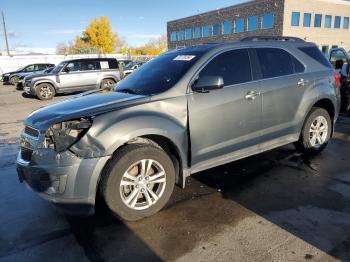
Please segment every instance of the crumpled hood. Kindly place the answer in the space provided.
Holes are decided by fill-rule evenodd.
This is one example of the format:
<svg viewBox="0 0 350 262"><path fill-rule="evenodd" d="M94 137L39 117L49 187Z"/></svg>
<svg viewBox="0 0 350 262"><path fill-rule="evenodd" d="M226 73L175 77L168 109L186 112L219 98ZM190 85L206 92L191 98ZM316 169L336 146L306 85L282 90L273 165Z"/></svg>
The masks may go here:
<svg viewBox="0 0 350 262"><path fill-rule="evenodd" d="M94 91L86 92L55 104L44 107L31 113L25 121L25 124L38 129L44 131L54 124L64 121L76 119L82 117L89 117L116 110L120 108L139 104L146 103L150 100L150 96L145 96L128 94L108 91L102 91Z"/></svg>

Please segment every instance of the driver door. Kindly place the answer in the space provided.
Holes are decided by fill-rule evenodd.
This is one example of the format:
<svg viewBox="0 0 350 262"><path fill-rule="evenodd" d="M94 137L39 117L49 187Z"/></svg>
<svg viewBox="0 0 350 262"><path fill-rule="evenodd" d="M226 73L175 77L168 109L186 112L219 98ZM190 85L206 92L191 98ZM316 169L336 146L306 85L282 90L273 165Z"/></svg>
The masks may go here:
<svg viewBox="0 0 350 262"><path fill-rule="evenodd" d="M224 81L224 88L201 93L195 92L188 95L189 125L191 143L192 163L194 166L194 170L199 171L200 167L196 169L196 165L201 166L205 168L210 167L210 162L217 163L225 158L229 159L233 156L231 152L235 152L239 155L245 152L236 152L252 146L258 147L260 140L260 134L262 114L262 102L260 94L260 84L252 81L253 79L248 49L238 49L224 52L218 55L209 62L199 73L198 78L213 76L221 76Z"/></svg>

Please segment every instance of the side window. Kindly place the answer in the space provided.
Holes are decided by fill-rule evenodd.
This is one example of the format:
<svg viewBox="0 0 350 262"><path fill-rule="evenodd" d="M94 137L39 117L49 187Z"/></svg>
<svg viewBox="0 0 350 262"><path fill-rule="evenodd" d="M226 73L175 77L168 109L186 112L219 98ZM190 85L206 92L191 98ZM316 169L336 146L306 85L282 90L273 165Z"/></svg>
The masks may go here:
<svg viewBox="0 0 350 262"><path fill-rule="evenodd" d="M38 70L41 71L45 70L47 68L45 64L39 64L38 66Z"/></svg>
<svg viewBox="0 0 350 262"><path fill-rule="evenodd" d="M248 51L245 49L241 49L239 50L234 50L222 53L216 57L200 72L199 77L208 76L220 76L223 78L225 86L248 82L252 80L250 61Z"/></svg>
<svg viewBox="0 0 350 262"><path fill-rule="evenodd" d="M26 67L25 70L26 72L30 72L34 71L35 67L34 69L34 65L30 65Z"/></svg>
<svg viewBox="0 0 350 262"><path fill-rule="evenodd" d="M66 65L66 69L70 70L69 71L69 72L73 72L80 71L80 63L78 62L71 62Z"/></svg>
<svg viewBox="0 0 350 262"><path fill-rule="evenodd" d="M307 55L321 64L329 68L331 68L332 67L328 60L326 58L317 47L313 46L309 46L307 47L303 47L297 48L301 51Z"/></svg>
<svg viewBox="0 0 350 262"><path fill-rule="evenodd" d="M89 60L85 61L80 62L80 67L81 71L89 71L96 70L96 66L94 61L92 60L89 61Z"/></svg>
<svg viewBox="0 0 350 262"><path fill-rule="evenodd" d="M118 64L117 60L110 60L108 61L109 65L109 69L118 69Z"/></svg>
<svg viewBox="0 0 350 262"><path fill-rule="evenodd" d="M281 49L275 48L257 48L256 51L260 66L263 79L264 78L270 78L288 75L294 74L294 66L293 62L292 57L289 53Z"/></svg>

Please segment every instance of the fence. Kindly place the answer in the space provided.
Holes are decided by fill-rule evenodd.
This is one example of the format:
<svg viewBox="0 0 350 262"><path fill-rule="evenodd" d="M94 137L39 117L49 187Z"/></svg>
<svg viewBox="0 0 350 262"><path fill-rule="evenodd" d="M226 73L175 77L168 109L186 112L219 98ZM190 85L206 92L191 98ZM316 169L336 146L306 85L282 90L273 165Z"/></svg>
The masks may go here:
<svg viewBox="0 0 350 262"><path fill-rule="evenodd" d="M0 73L5 73L11 71L17 70L18 68L23 67L29 64L38 63L48 63L57 64L64 60L73 59L85 58L108 57L115 58L121 60L127 59L128 57L124 55L120 54L109 54L105 55L91 54L85 54L83 55L34 55L4 56L0 56Z"/></svg>

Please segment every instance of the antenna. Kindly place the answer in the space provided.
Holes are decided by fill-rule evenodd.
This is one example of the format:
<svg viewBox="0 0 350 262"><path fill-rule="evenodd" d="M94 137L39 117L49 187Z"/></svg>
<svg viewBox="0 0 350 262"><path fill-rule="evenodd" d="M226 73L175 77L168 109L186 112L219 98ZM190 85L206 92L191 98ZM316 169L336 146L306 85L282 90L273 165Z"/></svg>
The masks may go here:
<svg viewBox="0 0 350 262"><path fill-rule="evenodd" d="M8 42L6 27L4 15L3 10L2 13L2 17L3 27L5 40L6 46L6 48L8 56L10 56L10 52Z"/></svg>

